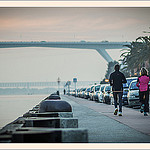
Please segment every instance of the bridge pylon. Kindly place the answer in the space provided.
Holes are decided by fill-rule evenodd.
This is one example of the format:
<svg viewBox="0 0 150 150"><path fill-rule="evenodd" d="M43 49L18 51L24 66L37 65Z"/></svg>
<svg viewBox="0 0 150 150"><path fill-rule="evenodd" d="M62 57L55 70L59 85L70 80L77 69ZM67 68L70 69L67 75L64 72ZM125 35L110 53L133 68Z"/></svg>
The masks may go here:
<svg viewBox="0 0 150 150"><path fill-rule="evenodd" d="M106 50L102 48L100 49L96 49L97 52L108 62L114 61L113 60L110 56L106 51Z"/></svg>

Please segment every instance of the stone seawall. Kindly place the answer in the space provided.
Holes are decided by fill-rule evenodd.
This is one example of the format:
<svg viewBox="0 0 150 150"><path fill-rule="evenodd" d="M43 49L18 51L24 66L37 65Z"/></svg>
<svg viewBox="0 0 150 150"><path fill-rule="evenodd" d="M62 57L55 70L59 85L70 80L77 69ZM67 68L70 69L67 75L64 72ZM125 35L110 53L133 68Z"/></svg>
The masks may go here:
<svg viewBox="0 0 150 150"><path fill-rule="evenodd" d="M0 143L87 143L88 141L88 133L87 129L78 128L78 118L74 118L71 105L67 102L66 101L62 101L60 97L57 95L52 94L46 98L39 103L30 110L12 122L3 127L0 131Z"/></svg>

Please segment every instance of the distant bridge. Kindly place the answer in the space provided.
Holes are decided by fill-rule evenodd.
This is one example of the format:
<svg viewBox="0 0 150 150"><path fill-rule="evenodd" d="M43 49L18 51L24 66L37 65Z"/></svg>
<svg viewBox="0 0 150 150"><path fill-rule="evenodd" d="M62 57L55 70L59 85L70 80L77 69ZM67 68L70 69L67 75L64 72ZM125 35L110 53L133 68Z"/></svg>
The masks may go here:
<svg viewBox="0 0 150 150"><path fill-rule="evenodd" d="M110 56L106 51L106 49L122 49L124 45L127 45L131 43L127 42L106 42L108 41L100 42L88 42L84 41L76 42L48 42L44 41L36 42L33 41L29 42L0 42L0 48L7 48L24 47L45 47L62 48L67 48L84 49L91 49L95 50L108 62L114 61L113 60Z"/></svg>
<svg viewBox="0 0 150 150"><path fill-rule="evenodd" d="M15 88L22 88L20 87L24 88L39 87L52 87L57 88L58 84L57 82L1 82L0 84L0 88L12 88L10 87ZM78 88L79 87L85 86L97 83L98 85L99 81L78 81L77 84ZM65 81L61 81L63 82L60 82L60 86L63 87L65 87L63 86L67 83ZM72 81L71 86L72 87L74 88L74 84Z"/></svg>

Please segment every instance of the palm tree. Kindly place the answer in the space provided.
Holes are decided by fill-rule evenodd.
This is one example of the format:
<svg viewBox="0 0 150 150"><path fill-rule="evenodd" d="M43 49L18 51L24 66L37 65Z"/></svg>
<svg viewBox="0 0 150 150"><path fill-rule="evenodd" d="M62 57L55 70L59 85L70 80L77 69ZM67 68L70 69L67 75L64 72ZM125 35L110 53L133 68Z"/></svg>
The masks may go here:
<svg viewBox="0 0 150 150"><path fill-rule="evenodd" d="M135 42L132 42L131 45L124 45L129 48L124 50L126 50L126 52L123 52L120 57L123 57L123 59L121 59L122 63L126 66L123 68L125 72L126 71L130 70L130 72L134 72L133 71L136 67L138 71L140 68L141 67L145 65L145 61L150 60L150 37L144 36L146 37L138 37Z"/></svg>

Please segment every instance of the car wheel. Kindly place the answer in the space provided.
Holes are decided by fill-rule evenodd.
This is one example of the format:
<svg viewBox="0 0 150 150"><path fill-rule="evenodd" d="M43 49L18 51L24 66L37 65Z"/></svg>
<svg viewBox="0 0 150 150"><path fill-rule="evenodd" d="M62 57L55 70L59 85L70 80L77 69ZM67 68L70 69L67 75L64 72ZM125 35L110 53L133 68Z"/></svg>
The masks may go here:
<svg viewBox="0 0 150 150"><path fill-rule="evenodd" d="M95 100L94 95L92 99L94 102Z"/></svg>

